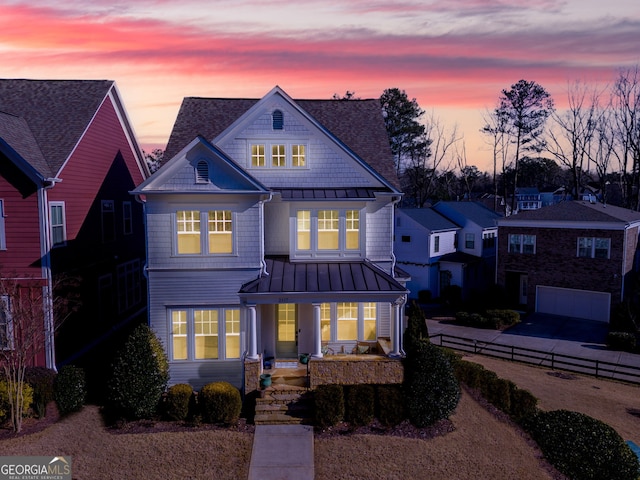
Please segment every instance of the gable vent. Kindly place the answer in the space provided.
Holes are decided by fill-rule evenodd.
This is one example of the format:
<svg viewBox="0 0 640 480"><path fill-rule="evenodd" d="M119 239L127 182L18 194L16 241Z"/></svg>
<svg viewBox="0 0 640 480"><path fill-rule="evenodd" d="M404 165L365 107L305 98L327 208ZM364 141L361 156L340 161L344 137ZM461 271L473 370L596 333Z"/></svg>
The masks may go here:
<svg viewBox="0 0 640 480"><path fill-rule="evenodd" d="M272 114L272 126L273 130L283 130L284 123L283 112L280 110L275 110Z"/></svg>
<svg viewBox="0 0 640 480"><path fill-rule="evenodd" d="M209 178L209 166L207 162L202 160L197 163L196 170L196 183L208 183L210 179Z"/></svg>

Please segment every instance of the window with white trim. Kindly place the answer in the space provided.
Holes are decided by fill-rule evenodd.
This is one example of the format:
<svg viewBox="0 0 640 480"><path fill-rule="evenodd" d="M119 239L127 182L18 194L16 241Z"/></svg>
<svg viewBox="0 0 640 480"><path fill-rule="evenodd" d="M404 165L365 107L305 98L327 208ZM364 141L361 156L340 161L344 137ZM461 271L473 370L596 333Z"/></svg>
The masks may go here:
<svg viewBox="0 0 640 480"><path fill-rule="evenodd" d="M0 250L7 250L6 240L5 219L5 215L4 200L0 198Z"/></svg>
<svg viewBox="0 0 640 480"><path fill-rule="evenodd" d="M250 164L252 168L304 168L308 166L308 148L306 144L296 143L274 142L266 142L262 143L250 144Z"/></svg>
<svg viewBox="0 0 640 480"><path fill-rule="evenodd" d="M102 237L102 241L106 243L114 241L116 237L115 206L115 202L112 200L101 200L101 217Z"/></svg>
<svg viewBox="0 0 640 480"><path fill-rule="evenodd" d="M176 254L199 255L205 252L212 255L233 253L233 213L229 210L214 210L203 212L196 210L178 210L176 214Z"/></svg>
<svg viewBox="0 0 640 480"><path fill-rule="evenodd" d="M7 294L0 296L0 349L9 350L13 348L13 334L10 298Z"/></svg>
<svg viewBox="0 0 640 480"><path fill-rule="evenodd" d="M123 235L129 235L133 233L132 205L131 201L124 201L122 205L123 219Z"/></svg>
<svg viewBox="0 0 640 480"><path fill-rule="evenodd" d="M536 235L510 234L509 236L508 249L508 253L529 254L536 254Z"/></svg>
<svg viewBox="0 0 640 480"><path fill-rule="evenodd" d="M434 253L439 253L440 247L440 237L437 235L435 235L434 238Z"/></svg>
<svg viewBox="0 0 640 480"><path fill-rule="evenodd" d="M122 313L140 304L142 300L141 275L140 261L137 259L118 265L117 270L118 306L119 313Z"/></svg>
<svg viewBox="0 0 640 480"><path fill-rule="evenodd" d="M51 244L53 247L58 246L63 246L66 241L65 202L49 202L50 216L50 230Z"/></svg>
<svg viewBox="0 0 640 480"><path fill-rule="evenodd" d="M308 210L296 211L295 226L295 250L302 255L308 252L309 254L320 253L358 253L361 248L361 211L356 209L324 209Z"/></svg>
<svg viewBox="0 0 640 480"><path fill-rule="evenodd" d="M172 361L187 360L219 360L240 358L241 346L240 340L241 334L240 308L214 307L190 307L188 308L174 308L169 310L170 333L169 350L169 357Z"/></svg>
<svg viewBox="0 0 640 480"><path fill-rule="evenodd" d="M340 302L336 303L321 303L321 338L323 342L358 341L375 341L377 337L377 303L373 302Z"/></svg>
<svg viewBox="0 0 640 480"><path fill-rule="evenodd" d="M610 238L588 237L579 237L577 244L577 256L584 258L591 258L608 259L610 256Z"/></svg>
<svg viewBox="0 0 640 480"><path fill-rule="evenodd" d="M475 234L473 233L465 233L465 249L474 249L475 247Z"/></svg>

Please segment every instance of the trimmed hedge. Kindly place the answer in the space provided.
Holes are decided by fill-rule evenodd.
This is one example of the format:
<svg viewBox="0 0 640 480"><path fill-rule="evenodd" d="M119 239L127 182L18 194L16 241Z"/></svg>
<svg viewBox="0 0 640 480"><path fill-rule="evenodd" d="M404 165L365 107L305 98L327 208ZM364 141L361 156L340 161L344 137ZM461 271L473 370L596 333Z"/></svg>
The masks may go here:
<svg viewBox="0 0 640 480"><path fill-rule="evenodd" d="M201 390L198 396L198 401L203 421L208 423L230 425L236 424L240 416L242 405L241 395L238 389L228 382L222 381L210 383L204 386Z"/></svg>
<svg viewBox="0 0 640 480"><path fill-rule="evenodd" d="M417 427L425 427L447 418L455 410L460 398L460 387L454 375L453 369L445 353L438 347L425 340L416 341L407 352L405 362L405 388L408 419Z"/></svg>
<svg viewBox="0 0 640 480"><path fill-rule="evenodd" d="M170 420L179 421L183 421L187 419L190 413L190 408L193 403L194 393L193 388L188 384L177 384L170 386L165 396L164 409L165 417Z"/></svg>
<svg viewBox="0 0 640 480"><path fill-rule="evenodd" d="M376 385L376 416L382 425L387 426L394 426L399 424L406 418L405 411L405 401L401 385L397 384L390 384L386 385Z"/></svg>
<svg viewBox="0 0 640 480"><path fill-rule="evenodd" d="M370 424L373 420L375 415L375 390L373 385L365 384L358 384L349 386L345 388L345 420L355 426L362 426Z"/></svg>
<svg viewBox="0 0 640 480"><path fill-rule="evenodd" d="M314 390L315 424L321 428L325 428L333 426L344 420L345 416L345 411L344 390L342 386L330 384L331 385L320 385Z"/></svg>
<svg viewBox="0 0 640 480"><path fill-rule="evenodd" d="M71 365L65 365L59 371L54 382L54 398L60 414L65 415L79 411L83 408L87 394L85 373L82 368Z"/></svg>
<svg viewBox="0 0 640 480"><path fill-rule="evenodd" d="M477 313L470 313L462 311L456 313L455 317L456 321L464 325L476 328L495 329L503 329L514 325L520 322L520 315L517 311L506 309L492 309L487 311L483 314Z"/></svg>
<svg viewBox="0 0 640 480"><path fill-rule="evenodd" d="M608 333L606 341L607 345L610 349L634 353L636 349L636 335L632 333L616 331L612 331Z"/></svg>
<svg viewBox="0 0 640 480"><path fill-rule="evenodd" d="M607 424L582 413L564 410L556 410L548 412L540 412L525 423L525 427L540 447L546 458L562 473L573 479L582 480L637 480L640 475L640 466L637 457L616 431Z"/></svg>

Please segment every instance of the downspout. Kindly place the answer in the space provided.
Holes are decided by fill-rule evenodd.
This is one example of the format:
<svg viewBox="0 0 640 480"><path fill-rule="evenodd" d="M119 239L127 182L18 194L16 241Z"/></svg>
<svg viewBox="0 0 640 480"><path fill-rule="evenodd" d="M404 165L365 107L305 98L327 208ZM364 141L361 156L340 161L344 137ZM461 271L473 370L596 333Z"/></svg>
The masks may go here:
<svg viewBox="0 0 640 480"><path fill-rule="evenodd" d="M55 186L55 184L62 180L58 178L48 178L44 179L42 188L38 188L38 200L40 204L40 224L42 271L42 275L46 280L43 306L44 310L45 336L45 352L46 366L51 369L56 370L55 348L54 340L55 328L55 322L53 308L53 284L51 258L50 215L48 205L48 195L47 191Z"/></svg>
<svg viewBox="0 0 640 480"><path fill-rule="evenodd" d="M260 233L259 231L260 241L260 258L261 268L260 275L269 275L265 259L265 227L264 204L271 201L273 197L273 193L269 192L268 199L260 200L259 203L259 210L260 220L259 225Z"/></svg>
<svg viewBox="0 0 640 480"><path fill-rule="evenodd" d="M395 278L396 257L393 246L395 244L394 240L395 236L395 210L402 197L398 195L397 197L393 197L392 202L392 209L391 224L390 233L391 231L390 245L392 246L391 251L391 259L392 263L391 268L391 275Z"/></svg>

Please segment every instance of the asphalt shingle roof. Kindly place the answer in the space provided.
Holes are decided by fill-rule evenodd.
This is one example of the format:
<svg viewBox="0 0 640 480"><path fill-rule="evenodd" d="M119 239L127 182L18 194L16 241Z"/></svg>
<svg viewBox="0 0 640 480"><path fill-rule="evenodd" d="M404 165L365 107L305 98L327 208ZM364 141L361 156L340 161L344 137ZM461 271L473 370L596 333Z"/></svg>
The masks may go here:
<svg viewBox="0 0 640 480"><path fill-rule="evenodd" d="M399 186L380 104L376 98L365 100L294 100L295 103L310 115L397 189ZM260 99L235 99L188 97L183 100L167 145L164 158L168 160L174 156L199 134L211 141L220 134L249 109Z"/></svg>
<svg viewBox="0 0 640 480"><path fill-rule="evenodd" d="M483 228L490 228L495 226L497 218L501 218L499 214L478 202L456 201L442 201L435 204L433 208L439 211L439 205L445 206L455 211ZM444 211L442 215L446 215Z"/></svg>
<svg viewBox="0 0 640 480"><path fill-rule="evenodd" d="M461 228L453 222L449 220L439 213L431 208L404 208L399 210L424 227L432 231L439 231L456 229Z"/></svg>
<svg viewBox="0 0 640 480"><path fill-rule="evenodd" d="M587 201L564 201L559 203L534 210L523 211L518 213L505 219L507 223L522 221L554 221L567 223L574 222L596 222L609 223L613 222L624 223L640 222L640 212L635 211L611 205L606 205L602 203L591 203Z"/></svg>
<svg viewBox="0 0 640 480"><path fill-rule="evenodd" d="M24 119L43 158L31 157L25 159L45 177L56 175L71 153L114 83L109 80L48 80L0 79L0 112ZM3 135L16 125L4 114L0 120L3 124L2 131ZM18 151L34 153L37 146L23 144L13 148Z"/></svg>

